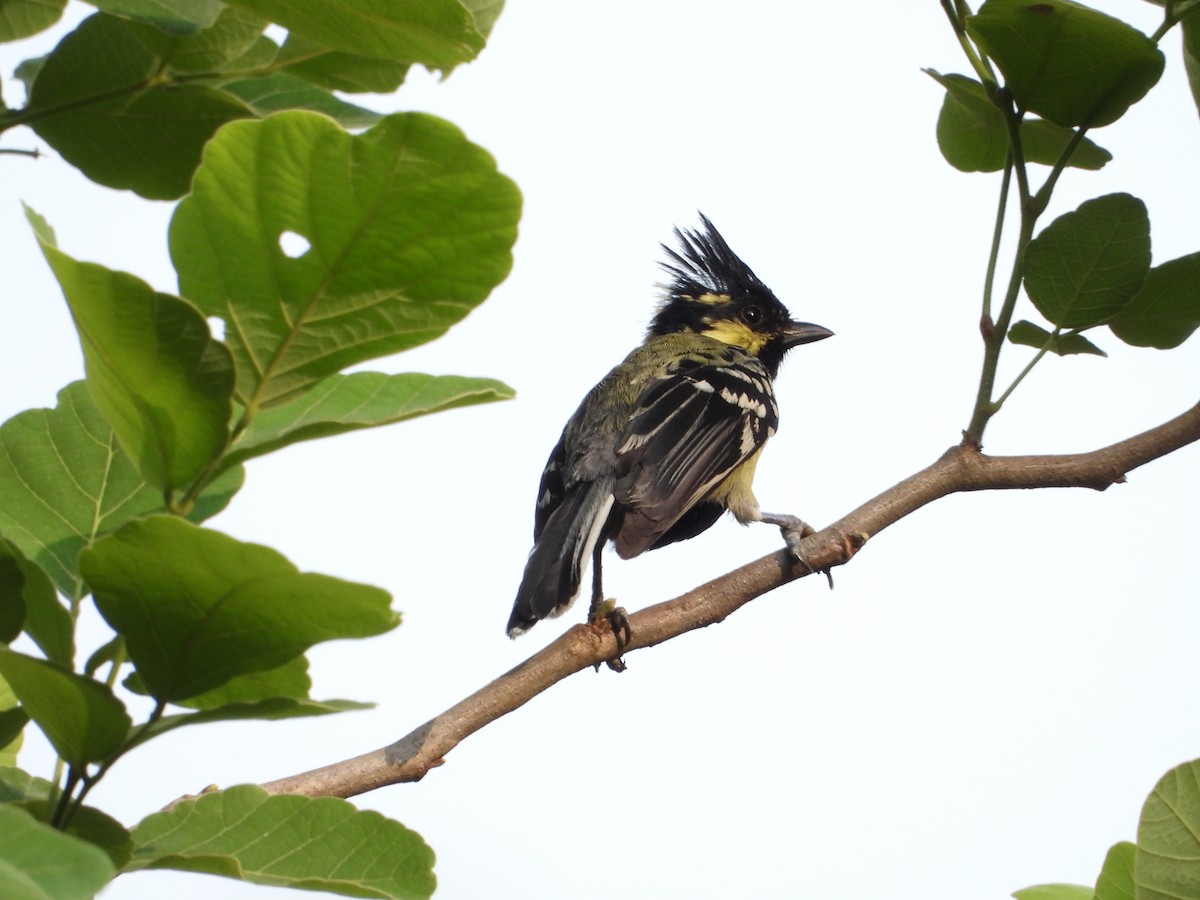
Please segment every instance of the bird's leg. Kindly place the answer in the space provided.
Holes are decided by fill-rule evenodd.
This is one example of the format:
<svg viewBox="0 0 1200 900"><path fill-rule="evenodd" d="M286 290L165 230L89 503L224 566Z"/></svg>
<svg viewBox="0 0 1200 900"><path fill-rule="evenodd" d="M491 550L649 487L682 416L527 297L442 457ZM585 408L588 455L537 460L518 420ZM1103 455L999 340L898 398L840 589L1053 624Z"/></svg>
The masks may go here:
<svg viewBox="0 0 1200 900"><path fill-rule="evenodd" d="M588 618L590 624L594 626L605 620L611 629L617 644L617 655L605 662L612 671L622 672L626 667L621 655L633 636L625 609L616 605L615 600L606 600L603 595L602 580L602 558L603 542L598 540L593 552L592 566L593 568L592 595Z"/></svg>
<svg viewBox="0 0 1200 900"><path fill-rule="evenodd" d="M789 550L793 557L811 572L815 571L809 564L801 545L802 539L817 532L813 528L796 516L784 514L777 514L762 512L760 516L760 521L778 526L781 530Z"/></svg>

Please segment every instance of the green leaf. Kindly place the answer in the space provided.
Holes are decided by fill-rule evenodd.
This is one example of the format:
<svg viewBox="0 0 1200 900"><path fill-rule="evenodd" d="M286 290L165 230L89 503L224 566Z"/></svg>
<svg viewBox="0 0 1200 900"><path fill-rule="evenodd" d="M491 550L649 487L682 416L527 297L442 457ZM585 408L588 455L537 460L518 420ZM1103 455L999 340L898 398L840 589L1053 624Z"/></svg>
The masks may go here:
<svg viewBox="0 0 1200 900"><path fill-rule="evenodd" d="M0 539L0 558L11 559L21 574L21 603L24 609L24 629L49 659L69 667L74 657L74 628L70 614L60 602L48 575L39 567L27 559L15 543Z"/></svg>
<svg viewBox="0 0 1200 900"><path fill-rule="evenodd" d="M493 26L504 7L504 0L460 0L463 6L467 8L473 15L477 29L486 37L490 35Z"/></svg>
<svg viewBox="0 0 1200 900"><path fill-rule="evenodd" d="M1012 896L1018 900L1092 900L1094 891L1089 887L1067 884L1048 884L1034 886L1013 892Z"/></svg>
<svg viewBox="0 0 1200 900"><path fill-rule="evenodd" d="M88 0L98 9L111 15L138 22L148 23L165 32L183 35L192 34L213 24L223 9L222 3L217 0Z"/></svg>
<svg viewBox="0 0 1200 900"><path fill-rule="evenodd" d="M128 831L109 815L93 807L77 806L67 827L67 832L103 849L118 868L128 861L132 852L132 840ZM38 821L49 821L51 796L59 798L59 790L47 780L34 777L19 768L0 766L0 805L14 805L31 812Z"/></svg>
<svg viewBox="0 0 1200 900"><path fill-rule="evenodd" d="M1099 127L1116 121L1159 80L1166 60L1150 38L1121 21L1067 0L987 0L975 15L966 20L967 33L999 67L1019 109L1035 113L1062 127Z"/></svg>
<svg viewBox="0 0 1200 900"><path fill-rule="evenodd" d="M0 0L0 42L7 42L29 37L48 28L58 21L66 4L66 0Z"/></svg>
<svg viewBox="0 0 1200 900"><path fill-rule="evenodd" d="M1192 94L1194 103L1200 110L1200 17L1193 15L1183 19L1181 25L1183 40L1183 58L1188 81Z"/></svg>
<svg viewBox="0 0 1200 900"><path fill-rule="evenodd" d="M1176 347L1189 337L1200 325L1200 253L1195 253L1165 263L1150 270L1140 290L1133 298L1109 323L1111 329L1122 341L1137 346L1150 346L1165 350Z"/></svg>
<svg viewBox="0 0 1200 900"><path fill-rule="evenodd" d="M257 786L243 785L178 803L170 811L149 816L134 829L135 853L130 868L168 868L222 875L260 884L319 890L350 896L385 898L428 898L437 885L432 870L435 856L419 835L373 811L360 811L346 801L330 797L312 799L294 795L272 796Z"/></svg>
<svg viewBox="0 0 1200 900"><path fill-rule="evenodd" d="M397 422L449 409L513 398L514 392L507 385L491 379L425 375L412 373L393 375L364 372L350 375L332 375L318 383L302 396L286 404L259 414L226 457L229 463L239 463L294 443Z"/></svg>
<svg viewBox="0 0 1200 900"><path fill-rule="evenodd" d="M0 752L8 752L10 745L15 745L21 737L25 726L29 720L28 714L18 706L9 706L0 710ZM11 690L6 683L0 682L0 705L6 703ZM12 752L15 760L15 748Z"/></svg>
<svg viewBox="0 0 1200 900"><path fill-rule="evenodd" d="M1026 320L1021 320L1012 326L1008 335L1009 341L1015 344L1034 347L1039 349L1046 347L1049 351L1061 356L1084 354L1107 356L1106 353L1080 334L1054 334Z"/></svg>
<svg viewBox="0 0 1200 900"><path fill-rule="evenodd" d="M1200 759L1177 766L1162 777L1144 804L1138 828L1134 873L1137 900L1193 900L1200 895L1200 774Z"/></svg>
<svg viewBox="0 0 1200 900"><path fill-rule="evenodd" d="M86 842L70 836L38 821L24 809L0 805L0 833L5 837L0 843L0 891L7 900L89 900L112 879L115 873L113 864L102 850Z"/></svg>
<svg viewBox="0 0 1200 900"><path fill-rule="evenodd" d="M115 819L95 807L82 806L75 809L66 830L67 834L82 840L104 852L115 867L121 869L131 860L134 846L130 832ZM21 806L40 820L46 821L52 812L48 800L37 803L26 803Z"/></svg>
<svg viewBox="0 0 1200 900"><path fill-rule="evenodd" d="M224 66L241 57L261 39L263 30L267 24L264 20L234 8L223 8L215 21L195 33L187 34L169 34L158 28L149 26L136 26L131 29L132 34L173 73L209 73L221 70Z"/></svg>
<svg viewBox="0 0 1200 900"><path fill-rule="evenodd" d="M404 82L410 64L337 51L290 33L276 60L277 65L319 87L351 93L392 93Z"/></svg>
<svg viewBox="0 0 1200 900"><path fill-rule="evenodd" d="M0 675L8 682L27 714L43 730L60 757L78 768L88 763L103 761L121 747L128 735L131 721L123 706L105 685L74 673L55 664L9 650L0 648Z"/></svg>
<svg viewBox="0 0 1200 900"><path fill-rule="evenodd" d="M53 787L49 781L40 778L36 778L25 771L16 767L0 766L0 805L22 802L31 799L47 799Z"/></svg>
<svg viewBox="0 0 1200 900"><path fill-rule="evenodd" d="M222 707L284 698L292 700L310 700L311 679L308 674L308 660L303 656L298 656L282 665L268 670L247 673L231 679L213 690L177 701L178 705L200 710L208 710Z"/></svg>
<svg viewBox="0 0 1200 900"><path fill-rule="evenodd" d="M26 206L26 214L37 235L43 253L60 283L80 336L91 395L147 481L161 489L185 488L222 453L229 439L234 375L232 357L225 346L212 338L207 321L194 307L178 298L159 293L132 275L111 271L97 264L78 262L56 248L53 234L43 219Z"/></svg>
<svg viewBox="0 0 1200 900"><path fill-rule="evenodd" d="M510 270L521 196L510 180L497 172L493 158L450 124L424 114L392 115L361 136L350 136L325 117L296 110L259 121L232 123L210 143L190 194L177 207L170 227L170 247L183 294L209 315L226 319L226 338L236 358L240 402L258 409L281 405L349 365L403 350L436 339L479 304ZM311 246L294 259L281 250L280 237L297 234Z"/></svg>
<svg viewBox="0 0 1200 900"><path fill-rule="evenodd" d="M97 541L81 557L82 571L92 588L98 609L113 629L125 638L127 651L147 689L160 701L179 701L214 689L238 675L277 668L320 641L376 635L397 626L400 617L389 608L390 596L380 589L317 574L301 573L277 551L195 527L173 516L155 516L128 523L114 534Z"/></svg>
<svg viewBox="0 0 1200 900"><path fill-rule="evenodd" d="M94 677L101 666L119 661L123 663L129 661L125 658L123 641L119 636L115 636L96 649L88 658L84 667L84 674L89 677Z"/></svg>
<svg viewBox="0 0 1200 900"><path fill-rule="evenodd" d="M132 837L127 829L109 815L93 807L81 806L75 808L66 827L67 833L103 850L116 868L120 869L131 859L133 848ZM28 812L39 821L48 822L53 812L50 800L50 783L42 779L34 779L14 768L6 772L26 775L23 785L19 777L6 778L0 790L1 802L7 804L11 803Z"/></svg>
<svg viewBox="0 0 1200 900"><path fill-rule="evenodd" d="M1108 852L1096 885L1095 900L1135 900L1134 865L1135 861L1136 845L1129 842L1119 842L1111 847Z"/></svg>
<svg viewBox="0 0 1200 900"><path fill-rule="evenodd" d="M196 84L169 84L159 77L162 60L148 50L137 37L135 24L99 13L87 19L65 37L45 61L33 84L28 111L39 116L30 123L36 132L92 180L109 187L131 190L150 199L173 199L185 194L204 146L221 125L232 120L252 116L253 112L233 96Z"/></svg>
<svg viewBox="0 0 1200 900"><path fill-rule="evenodd" d="M162 492L147 484L121 449L109 425L96 408L83 381L74 383L61 390L57 408L28 410L0 425L0 532L47 573L63 595L76 600L86 592L78 568L78 552L91 541L137 516L164 510ZM188 518L199 522L221 511L241 485L244 472L237 467L225 473L204 490Z"/></svg>
<svg viewBox="0 0 1200 900"><path fill-rule="evenodd" d="M24 60L16 66L13 73L14 77L23 82L27 96L31 92L33 84L45 61L46 56L42 56Z"/></svg>
<svg viewBox="0 0 1200 900"><path fill-rule="evenodd" d="M944 75L927 68L925 72L947 89L937 127L938 146L947 162L961 171L998 171L1003 168L1008 152L1008 134L1003 114L987 97L982 84L958 74ZM1074 131L1043 120L1026 118L1020 124L1020 137L1025 161L1051 165L1056 163L1070 142ZM1097 171L1112 159L1111 154L1085 137L1071 155L1068 166Z"/></svg>
<svg viewBox="0 0 1200 900"><path fill-rule="evenodd" d="M319 4L289 2L285 0L228 0L228 5L240 7L287 28L290 33L324 46L352 54L405 63L419 63L431 69L449 70L474 58L484 46L484 40L470 12L457 0L407 0L403 4L389 0L332 0Z"/></svg>
<svg viewBox="0 0 1200 900"><path fill-rule="evenodd" d="M1033 303L1045 318L1060 328L1081 329L1102 323L1120 310L1141 289L1150 265L1150 227L1146 209L1141 200L1120 192L1084 202L1077 210L1062 215L1043 230L1028 248L1025 259L1025 287Z"/></svg>
<svg viewBox="0 0 1200 900"><path fill-rule="evenodd" d="M281 699L308 700L312 684L308 674L308 660L303 656L299 656L280 666L269 670L244 674L231 679L217 688L201 694L176 701L177 705L203 711L226 706L253 704L261 701ZM125 684L131 691L143 694L149 693L138 673L134 672L126 679Z"/></svg>
<svg viewBox="0 0 1200 900"><path fill-rule="evenodd" d="M26 606L24 596L25 579L12 547L8 542L0 540L0 643L11 643L22 631L26 616ZM6 743L0 739L0 744Z"/></svg>
<svg viewBox="0 0 1200 900"><path fill-rule="evenodd" d="M321 716L350 711L358 711L372 708L374 704L343 700L318 701L314 700L279 697L250 703L238 703L191 713L164 716L137 733L134 746L182 726L227 721L256 720L278 720L294 718Z"/></svg>
<svg viewBox="0 0 1200 900"><path fill-rule="evenodd" d="M342 101L331 93L313 85L302 77L284 72L258 78L240 80L224 83L223 90L237 97L261 117L289 109L305 109L325 114L346 128L364 128L373 125L383 117L380 113Z"/></svg>
<svg viewBox="0 0 1200 900"><path fill-rule="evenodd" d="M29 719L25 711L19 708L17 697L7 683L0 677L0 767L15 766L17 754L23 744L23 730Z"/></svg>

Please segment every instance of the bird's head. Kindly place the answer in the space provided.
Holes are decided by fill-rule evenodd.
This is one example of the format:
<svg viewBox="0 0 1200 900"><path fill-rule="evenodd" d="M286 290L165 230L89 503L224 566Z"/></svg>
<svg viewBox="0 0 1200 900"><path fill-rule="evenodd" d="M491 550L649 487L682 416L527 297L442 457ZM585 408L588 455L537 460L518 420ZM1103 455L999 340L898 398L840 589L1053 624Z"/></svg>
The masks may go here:
<svg viewBox="0 0 1200 900"><path fill-rule="evenodd" d="M651 336L683 332L703 334L743 349L759 358L774 377L785 354L792 347L829 337L834 333L821 326L793 320L787 309L732 250L708 218L701 214L702 229L693 231L674 230L680 245L679 251L663 246L667 259L662 266L672 279L664 288L663 300L649 328Z"/></svg>

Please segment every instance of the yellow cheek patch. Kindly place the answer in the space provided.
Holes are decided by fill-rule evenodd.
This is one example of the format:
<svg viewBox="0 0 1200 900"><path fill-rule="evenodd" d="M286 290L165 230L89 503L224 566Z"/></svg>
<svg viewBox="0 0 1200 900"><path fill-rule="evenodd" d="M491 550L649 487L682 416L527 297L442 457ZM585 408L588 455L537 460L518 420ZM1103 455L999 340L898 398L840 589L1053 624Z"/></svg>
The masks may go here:
<svg viewBox="0 0 1200 900"><path fill-rule="evenodd" d="M736 346L746 350L753 355L757 355L769 340L769 336L754 331L742 322L726 319L713 322L707 322L701 333L730 345Z"/></svg>

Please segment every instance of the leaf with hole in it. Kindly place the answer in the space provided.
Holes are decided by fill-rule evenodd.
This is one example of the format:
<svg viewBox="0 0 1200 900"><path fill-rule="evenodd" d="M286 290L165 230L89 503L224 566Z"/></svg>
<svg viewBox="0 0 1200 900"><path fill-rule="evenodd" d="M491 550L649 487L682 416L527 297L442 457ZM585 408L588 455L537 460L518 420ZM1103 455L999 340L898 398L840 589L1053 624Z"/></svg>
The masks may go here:
<svg viewBox="0 0 1200 900"><path fill-rule="evenodd" d="M123 705L103 683L78 675L55 664L0 647L0 674L13 690L26 713L42 729L60 757L75 767L102 761L116 751L126 739L132 723Z"/></svg>
<svg viewBox="0 0 1200 900"><path fill-rule="evenodd" d="M1194 253L1165 263L1150 270L1141 289L1108 324L1114 334L1127 343L1137 346L1149 346L1161 349L1170 349L1183 343L1200 325L1200 253Z"/></svg>
<svg viewBox="0 0 1200 900"><path fill-rule="evenodd" d="M77 261L59 250L47 222L26 206L26 212L44 254L64 292L82 344L90 394L111 425L127 455L135 461L146 480L163 491L186 487L223 453L229 437L234 375L232 358L226 346L212 338L208 324L198 310L178 298L159 293L132 275Z"/></svg>
<svg viewBox="0 0 1200 900"><path fill-rule="evenodd" d="M163 61L138 39L135 24L99 13L79 24L46 58L34 80L27 109L34 130L91 180L112 188L129 189L148 199L174 199L185 194L207 140L226 122L252 116L253 112L237 99L221 91L197 84L169 84L158 81Z"/></svg>
<svg viewBox="0 0 1200 900"><path fill-rule="evenodd" d="M947 90L937 125L939 147L946 161L961 171L998 171L1003 168L1008 152L1008 134L1002 113L987 97L982 84L958 74L943 75L927 68L926 72ZM1054 165L1059 159L1072 139L1073 131L1044 120L1026 118L1022 120L1019 131L1024 158L1028 162ZM1112 159L1111 154L1084 137L1069 158L1068 166L1097 171Z"/></svg>
<svg viewBox="0 0 1200 900"><path fill-rule="evenodd" d="M417 900L431 896L436 885L433 852L416 833L374 811L361 811L345 800L330 797L308 798L295 795L270 796L258 786L242 785L177 803L170 811L147 816L133 831L136 849L129 869L166 868L221 875L260 884L320 890L352 896ZM303 854L295 851L299 843L305 847Z"/></svg>
<svg viewBox="0 0 1200 900"><path fill-rule="evenodd" d="M66 0L6 0L0 4L0 42L6 42L22 39L38 33L48 28L58 21L66 4Z"/></svg>
<svg viewBox="0 0 1200 900"><path fill-rule="evenodd" d="M1044 347L1049 351L1061 356L1084 354L1107 356L1107 354L1086 338L1079 334L1055 334L1027 320L1021 320L1012 326L1008 334L1008 340L1014 344L1034 347L1040 349Z"/></svg>
<svg viewBox="0 0 1200 900"><path fill-rule="evenodd" d="M1150 38L1121 21L1068 0L988 0L966 22L968 34L998 66L1019 110L1033 112L1062 127L1099 127L1116 121L1151 89L1162 74L1165 58Z"/></svg>
<svg viewBox="0 0 1200 900"><path fill-rule="evenodd" d="M1176 766L1161 778L1144 804L1138 827L1134 872L1138 898L1170 900L1196 896L1195 886L1200 884L1200 759Z"/></svg>
<svg viewBox="0 0 1200 900"><path fill-rule="evenodd" d="M178 205L170 226L170 247L182 293L208 315L222 317L237 366L239 401L258 409L281 405L349 365L407 349L437 338L477 306L510 271L521 197L512 182L496 170L493 158L448 123L424 114L390 115L362 135L352 137L323 116L293 110L260 121L232 123L210 143L189 195ZM284 251L280 241L294 236L308 249Z"/></svg>
<svg viewBox="0 0 1200 900"><path fill-rule="evenodd" d="M132 522L95 543L81 555L81 569L92 589L97 607L111 627L125 639L127 652L147 690L159 701L183 700L212 690L240 675L274 669L297 657L314 644L327 640L378 635L398 625L399 616L390 609L390 596L381 589L312 573L302 573L279 553L267 547L241 542L215 531L198 528L172 516L154 516Z"/></svg>
<svg viewBox="0 0 1200 900"><path fill-rule="evenodd" d="M70 668L74 653L74 627L70 614L60 601L47 574L23 554L15 543L0 538L0 573L4 570L6 561L15 566L20 576L19 601L23 611L23 629L49 659ZM5 601L0 596L0 606Z"/></svg>
<svg viewBox="0 0 1200 900"><path fill-rule="evenodd" d="M227 0L228 5L242 8L282 26L290 33L321 45L348 53L403 63L419 63L431 69L449 70L474 58L484 46L484 36L474 17L460 0L407 0L403 4L390 0L333 0L319 4L292 2L288 0Z"/></svg>
<svg viewBox="0 0 1200 900"><path fill-rule="evenodd" d="M493 379L427 375L414 373L391 375L365 372L327 377L298 399L259 414L226 457L229 464L237 464L294 443L397 422L435 412L511 398L515 395L511 388Z"/></svg>
<svg viewBox="0 0 1200 900"><path fill-rule="evenodd" d="M4 887L4 896L10 900L85 900L95 896L115 875L114 865L101 849L36 820L31 814L15 806L1 805L0 810L0 833L5 837L0 843L0 882Z"/></svg>
<svg viewBox="0 0 1200 900"><path fill-rule="evenodd" d="M1026 251L1024 280L1026 291L1041 314L1054 325L1066 329L1081 329L1101 324L1122 309L1141 288L1150 266L1150 226L1145 206L1139 199L1121 192L1086 201L1076 210L1062 215L1044 229Z"/></svg>
<svg viewBox="0 0 1200 900"><path fill-rule="evenodd" d="M1119 842L1109 849L1096 884L1095 900L1135 900L1134 868L1136 845L1130 842Z"/></svg>
<svg viewBox="0 0 1200 900"><path fill-rule="evenodd" d="M94 404L85 383L76 381L59 392L57 408L27 410L0 425L0 533L47 573L62 594L76 600L87 591L78 570L78 553L95 538L138 516L165 510L162 493L147 483L121 449L111 428ZM202 492L188 518L199 522L221 511L240 487L245 473L236 467L220 476Z"/></svg>

